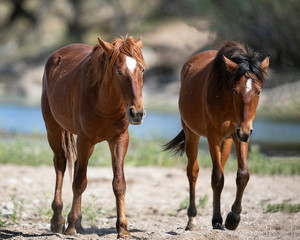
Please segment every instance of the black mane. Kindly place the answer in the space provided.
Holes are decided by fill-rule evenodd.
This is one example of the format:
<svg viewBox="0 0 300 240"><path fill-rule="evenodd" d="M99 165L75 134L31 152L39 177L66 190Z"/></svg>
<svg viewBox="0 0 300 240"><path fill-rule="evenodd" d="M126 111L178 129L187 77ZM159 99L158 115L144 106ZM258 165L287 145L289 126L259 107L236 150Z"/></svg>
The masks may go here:
<svg viewBox="0 0 300 240"><path fill-rule="evenodd" d="M236 42L232 41L227 41L223 46L218 52L213 62L213 68L214 72L218 72L219 74L220 83L227 83L231 88L243 75L251 73L255 75L257 79L254 79L263 83L265 78L265 74L264 70L260 67L262 59L262 54L259 52L249 48L247 49L242 45ZM234 73L228 72L223 56L224 56L239 65Z"/></svg>

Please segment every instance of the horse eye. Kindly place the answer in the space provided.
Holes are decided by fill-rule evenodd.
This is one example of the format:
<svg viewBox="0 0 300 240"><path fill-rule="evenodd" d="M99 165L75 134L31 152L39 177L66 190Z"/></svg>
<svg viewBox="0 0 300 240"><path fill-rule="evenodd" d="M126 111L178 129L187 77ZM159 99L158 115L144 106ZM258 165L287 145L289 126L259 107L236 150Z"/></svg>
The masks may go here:
<svg viewBox="0 0 300 240"><path fill-rule="evenodd" d="M142 72L143 74L145 70L145 69L143 67Z"/></svg>
<svg viewBox="0 0 300 240"><path fill-rule="evenodd" d="M237 91L234 89L233 88L233 92L236 96L237 95Z"/></svg>
<svg viewBox="0 0 300 240"><path fill-rule="evenodd" d="M121 70L117 70L117 74L121 76L123 75L122 71Z"/></svg>
<svg viewBox="0 0 300 240"><path fill-rule="evenodd" d="M256 95L259 96L261 92L259 90Z"/></svg>

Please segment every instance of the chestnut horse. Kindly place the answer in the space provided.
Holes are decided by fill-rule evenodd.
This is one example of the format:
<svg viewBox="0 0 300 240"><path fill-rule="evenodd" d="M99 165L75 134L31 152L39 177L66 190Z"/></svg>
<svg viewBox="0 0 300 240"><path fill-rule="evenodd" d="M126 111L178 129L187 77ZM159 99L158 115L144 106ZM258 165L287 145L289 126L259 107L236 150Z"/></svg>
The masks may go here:
<svg viewBox="0 0 300 240"><path fill-rule="evenodd" d="M141 50L142 46L142 38L136 40L132 37L118 38L111 43L105 42L98 37L99 44L92 46L81 44L72 44L55 51L49 58L46 64L43 79L43 86L41 104L43 117L45 122L49 144L54 153L54 163L56 175L56 181L54 199L52 204L53 214L51 221L51 231L60 233L64 231L64 219L62 215L63 204L62 199L62 184L67 161L72 172L72 161L76 160L74 169L73 192L72 208L68 216L68 226L64 234L71 235L84 230L81 225L81 197L87 185L87 169L88 161L94 149L95 144L104 140L108 142L112 158L113 178L112 185L116 200L117 221L116 226L119 238L129 236L124 202L126 186L123 168L124 158L127 151L129 139L128 128L129 124L141 124L145 115L142 99L143 74L145 64ZM77 138L75 142L74 134Z"/></svg>
<svg viewBox="0 0 300 240"><path fill-rule="evenodd" d="M223 229L220 202L224 181L224 167L231 151L232 139L235 145L238 167L236 181L237 186L236 197L225 223L226 229L235 230L240 222L241 204L243 193L249 179L249 174L247 166L247 157L248 143L253 132L252 123L255 116L265 72L269 65L269 56L261 62L259 53L245 48L240 44L230 40L218 51L204 51L190 58L183 66L181 74L181 86L179 100L179 106L183 130L171 141L165 145L165 150L171 150L178 154L186 153L188 160L187 171L190 193L189 207L187 213L189 218L186 230L195 230L196 226L195 187L199 169L197 158L199 140L201 136L207 137L212 161L212 169L211 184L213 192L213 211L212 224L214 229Z"/></svg>

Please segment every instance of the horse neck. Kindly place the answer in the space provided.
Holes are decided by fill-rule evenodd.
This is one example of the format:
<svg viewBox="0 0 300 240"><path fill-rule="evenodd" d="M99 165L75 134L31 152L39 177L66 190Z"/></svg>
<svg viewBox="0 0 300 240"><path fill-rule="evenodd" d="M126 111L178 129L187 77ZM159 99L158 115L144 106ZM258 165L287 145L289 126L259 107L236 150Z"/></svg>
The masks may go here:
<svg viewBox="0 0 300 240"><path fill-rule="evenodd" d="M90 57L87 63L90 68L88 75L90 80L86 83L91 90L92 95L86 96L90 99L90 103L93 107L93 111L98 115L103 117L107 117L114 116L123 112L127 113L126 112L126 108L122 100L122 97L116 87L115 81L109 72L110 70L106 61L105 58L104 52L100 51L97 47L90 56Z"/></svg>
<svg viewBox="0 0 300 240"><path fill-rule="evenodd" d="M113 79L107 74L104 75L107 75L103 77L103 80L94 86L95 88L96 99L95 110L96 111L98 115L100 115L104 117L113 117L119 115L124 115L126 112L126 108L119 90L115 87L117 87Z"/></svg>
<svg viewBox="0 0 300 240"><path fill-rule="evenodd" d="M226 86L226 83L220 83L220 75L215 75L214 77L213 75L212 81L210 80L206 83L208 83L208 89L207 93L209 94L208 98L209 98L211 102L217 103L216 106L223 109L226 104L226 108L233 110L234 108L232 94L233 94L230 88Z"/></svg>

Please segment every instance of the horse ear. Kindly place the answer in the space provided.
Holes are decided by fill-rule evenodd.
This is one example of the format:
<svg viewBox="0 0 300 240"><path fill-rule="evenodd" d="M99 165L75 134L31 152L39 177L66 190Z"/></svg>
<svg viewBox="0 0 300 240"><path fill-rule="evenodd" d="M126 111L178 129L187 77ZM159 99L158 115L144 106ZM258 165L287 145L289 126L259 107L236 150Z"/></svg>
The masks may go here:
<svg viewBox="0 0 300 240"><path fill-rule="evenodd" d="M104 41L99 37L98 36L98 40L100 44L104 51L108 54L111 54L109 53L113 50L113 46L109 43Z"/></svg>
<svg viewBox="0 0 300 240"><path fill-rule="evenodd" d="M265 73L266 70L269 66L269 60L270 56L267 56L261 63L260 68L261 66L261 68Z"/></svg>
<svg viewBox="0 0 300 240"><path fill-rule="evenodd" d="M238 66L239 65L227 58L223 55L224 60L227 67L228 71L233 72L237 69Z"/></svg>
<svg viewBox="0 0 300 240"><path fill-rule="evenodd" d="M136 43L139 48L142 48L143 47L142 38L143 37L139 37L139 38Z"/></svg>

